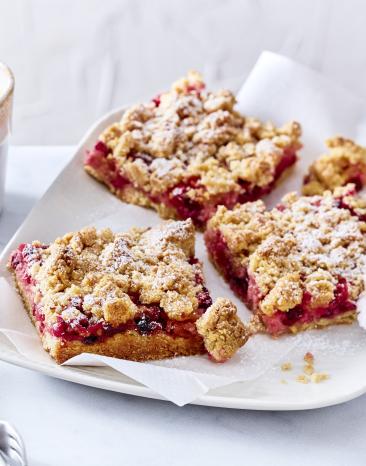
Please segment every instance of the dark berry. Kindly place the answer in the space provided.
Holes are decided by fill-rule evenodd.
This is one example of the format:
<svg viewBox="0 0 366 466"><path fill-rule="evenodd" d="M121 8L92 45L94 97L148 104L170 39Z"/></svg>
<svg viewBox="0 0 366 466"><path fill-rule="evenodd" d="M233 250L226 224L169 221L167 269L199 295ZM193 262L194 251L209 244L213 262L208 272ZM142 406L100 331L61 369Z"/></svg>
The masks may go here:
<svg viewBox="0 0 366 466"><path fill-rule="evenodd" d="M96 150L103 153L104 156L107 156L109 152L109 149L106 144L102 141L98 141L95 146L95 150Z"/></svg>
<svg viewBox="0 0 366 466"><path fill-rule="evenodd" d="M207 310L206 309L212 305L212 300L208 291L206 287L203 287L201 291L197 294L198 304L199 302L199 308L203 309Z"/></svg>

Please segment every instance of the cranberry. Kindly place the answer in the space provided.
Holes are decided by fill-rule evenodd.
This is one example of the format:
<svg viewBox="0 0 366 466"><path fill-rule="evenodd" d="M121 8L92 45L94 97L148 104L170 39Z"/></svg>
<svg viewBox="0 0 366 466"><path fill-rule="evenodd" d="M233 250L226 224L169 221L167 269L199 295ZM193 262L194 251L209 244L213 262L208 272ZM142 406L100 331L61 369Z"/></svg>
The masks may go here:
<svg viewBox="0 0 366 466"><path fill-rule="evenodd" d="M321 203L321 200L319 199L317 200L312 202L311 204L316 207L320 207Z"/></svg>
<svg viewBox="0 0 366 466"><path fill-rule="evenodd" d="M234 266L232 262L231 254L228 248L225 240L219 231L215 230L211 230L207 229L205 235L205 240L207 248L215 263L217 263L226 280L229 282L231 288L239 297L245 301L247 301L248 282L247 268L243 267Z"/></svg>
<svg viewBox="0 0 366 466"><path fill-rule="evenodd" d="M71 306L74 307L80 311L84 310L83 309L83 298L81 297L72 297L71 300Z"/></svg>
<svg viewBox="0 0 366 466"><path fill-rule="evenodd" d="M156 95L152 100L152 102L157 106L155 107L159 107L161 102L160 95L161 94Z"/></svg>
<svg viewBox="0 0 366 466"><path fill-rule="evenodd" d="M289 148L284 149L283 155L279 163L276 168L275 173L275 179L278 179L283 172L295 163L297 159L296 148L291 147L287 147Z"/></svg>
<svg viewBox="0 0 366 466"><path fill-rule="evenodd" d="M204 221L201 217L204 210L203 205L199 202L189 197L187 193L192 187L196 189L199 187L197 178L191 178L191 179L181 183L172 188L168 194L168 204L175 208L180 218L184 219L191 218L197 226L203 226ZM203 189L202 187L199 188Z"/></svg>
<svg viewBox="0 0 366 466"><path fill-rule="evenodd" d="M203 287L201 291L199 293L198 291L197 297L199 305L199 308L203 309L207 310L206 309L212 305L212 299L206 287Z"/></svg>
<svg viewBox="0 0 366 466"><path fill-rule="evenodd" d="M356 191L360 191L363 187L363 182L361 173L359 174L354 176L350 178L347 182L348 183L353 183L355 186Z"/></svg>
<svg viewBox="0 0 366 466"><path fill-rule="evenodd" d="M133 303L137 305L142 304L140 303L139 294L135 292L131 292L130 291L129 296Z"/></svg>
<svg viewBox="0 0 366 466"><path fill-rule="evenodd" d="M83 328L88 329L89 325L89 319L85 316L86 317L82 317L78 319L78 325Z"/></svg>
<svg viewBox="0 0 366 466"><path fill-rule="evenodd" d="M285 325L290 326L295 324L303 316L304 310L301 306L298 306L294 308L289 310L288 312L284 312L283 314L282 321Z"/></svg>
<svg viewBox="0 0 366 466"><path fill-rule="evenodd" d="M27 244L23 247L22 252L24 257L27 257L35 255L38 252L36 247L31 244Z"/></svg>
<svg viewBox="0 0 366 466"><path fill-rule="evenodd" d="M127 156L128 159L136 160L139 159L143 161L146 165L150 165L152 163L153 159L153 158L150 154L139 152L137 152L131 151Z"/></svg>
<svg viewBox="0 0 366 466"><path fill-rule="evenodd" d="M11 263L11 267L15 270L19 264L20 264L23 262L23 258L22 253L18 250L12 254L10 262Z"/></svg>
<svg viewBox="0 0 366 466"><path fill-rule="evenodd" d="M190 321L183 322L173 321L169 321L167 324L166 332L176 337L189 338L193 336L197 335L197 331L195 323Z"/></svg>
<svg viewBox="0 0 366 466"><path fill-rule="evenodd" d="M98 323L92 324L88 326L88 330L90 334L99 335L100 335L104 332L102 331L108 331L110 327L110 325L106 323L103 324L99 322Z"/></svg>
<svg viewBox="0 0 366 466"><path fill-rule="evenodd" d="M347 300L348 298L348 289L346 280L342 277L339 277L339 280L335 290L335 299L337 303L339 303Z"/></svg>
<svg viewBox="0 0 366 466"><path fill-rule="evenodd" d="M163 326L159 323L155 321L151 320L151 319L148 315L144 314L139 318L136 319L136 324L140 333L144 335L150 334L154 332L154 331L161 330Z"/></svg>
<svg viewBox="0 0 366 466"><path fill-rule="evenodd" d="M197 93L195 94L199 95L201 91L205 88L205 84L200 82L197 82L197 83L186 86L188 87L186 88L188 93L192 92L193 93Z"/></svg>
<svg viewBox="0 0 366 466"><path fill-rule="evenodd" d="M161 308L157 305L151 305L147 306L144 306L143 311L143 315L147 316L151 319L149 320L156 320L156 321L160 318Z"/></svg>
<svg viewBox="0 0 366 466"><path fill-rule="evenodd" d="M58 322L54 323L52 327L52 332L55 337L61 337L65 334L67 330L67 326L65 322L60 318L59 318Z"/></svg>
<svg viewBox="0 0 366 466"><path fill-rule="evenodd" d="M27 284L32 284L33 286L36 282L35 281L29 273L25 271L23 274L22 278L23 282Z"/></svg>
<svg viewBox="0 0 366 466"><path fill-rule="evenodd" d="M106 156L108 155L110 151L107 145L102 141L98 141L95 145L94 149L102 153L103 153L104 156Z"/></svg>
<svg viewBox="0 0 366 466"><path fill-rule="evenodd" d="M126 185L130 184L130 181L126 178L117 172L116 172L110 182L116 189L123 189Z"/></svg>

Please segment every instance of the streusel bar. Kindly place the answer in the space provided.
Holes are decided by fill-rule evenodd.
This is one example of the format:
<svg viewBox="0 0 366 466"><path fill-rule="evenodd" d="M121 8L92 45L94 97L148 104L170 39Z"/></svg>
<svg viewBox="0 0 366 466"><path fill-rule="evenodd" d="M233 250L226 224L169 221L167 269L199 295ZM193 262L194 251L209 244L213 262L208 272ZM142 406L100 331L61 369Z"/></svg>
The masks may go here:
<svg viewBox="0 0 366 466"><path fill-rule="evenodd" d="M356 189L359 190L366 184L366 148L356 144L352 140L341 137L335 137L325 142L330 151L322 155L311 165L304 179L303 192L304 195L312 195L321 194L327 190L333 190L337 187L345 186L349 183L355 184Z"/></svg>
<svg viewBox="0 0 366 466"><path fill-rule="evenodd" d="M237 206L231 211L222 205L209 222L205 235L205 239L209 254L214 264L237 294L260 319L266 331L273 335L325 326L331 324L352 322L356 315L356 302L364 288L364 256L366 252L366 200L356 195L354 184L332 192L327 191L321 195L300 197L294 193L288 194L276 208L267 211L262 201Z"/></svg>
<svg viewBox="0 0 366 466"><path fill-rule="evenodd" d="M229 316L227 311L228 303L223 300L212 306L212 301L204 282L201 263L194 256L195 239L193 222L188 220L181 222L167 222L152 228L134 228L125 233L114 234L108 229L98 231L94 228L87 228L77 232L67 234L48 245L36 241L20 245L11 255L9 265L28 312L42 340L44 347L57 362L61 363L82 352L90 352L115 357L141 361L184 355L206 353L205 339L216 339L217 345L207 350L215 360L222 361L228 359L247 340L248 332L233 309ZM200 319L205 313L218 315L217 325L208 326ZM229 320L230 324L223 329L222 322ZM199 331L195 325L200 320Z"/></svg>
<svg viewBox="0 0 366 466"><path fill-rule="evenodd" d="M85 161L85 170L104 184L123 201L155 209L164 218L184 219L191 218L197 227L203 228L218 206L224 205L230 208L236 204L255 200L270 192L281 175L296 162L300 141L301 129L298 123L290 122L281 127L252 118L245 117L235 110L235 97L229 90L221 90L216 92L206 91L204 82L197 73L192 72L174 84L170 91L161 94L148 103L131 107L123 114L122 119L109 127L101 134L93 149L88 152Z"/></svg>

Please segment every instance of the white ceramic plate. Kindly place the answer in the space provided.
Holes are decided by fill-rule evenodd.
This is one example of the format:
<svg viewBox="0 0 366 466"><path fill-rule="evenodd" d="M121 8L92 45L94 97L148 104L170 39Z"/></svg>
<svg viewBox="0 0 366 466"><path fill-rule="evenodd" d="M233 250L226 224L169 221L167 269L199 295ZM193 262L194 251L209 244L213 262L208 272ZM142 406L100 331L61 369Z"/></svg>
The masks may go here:
<svg viewBox="0 0 366 466"><path fill-rule="evenodd" d="M316 339L319 369L329 372L332 378L325 383L302 385L295 381L296 374L301 373L302 359L307 343L294 349L290 359L298 364L291 373L282 374L278 366L254 381L240 383L214 390L197 400L194 404L231 408L269 410L297 410L314 408L336 404L352 399L366 391L366 354L364 345L353 345L354 333L361 332L359 328L350 328L336 329L332 328L317 334ZM83 155L86 149L91 148L101 130L121 116L123 109L111 113L95 124L81 142L73 158L39 202L7 245L0 259L0 275L6 275L6 260L11 250L21 242L28 241L36 238L42 241L48 241L65 232L79 228L85 224L85 217L81 212L81 206L87 204L94 207L88 217L88 223L97 222L101 212L113 215L117 208L122 216L125 211L128 215L128 207L109 194L105 188L84 173L82 166ZM68 381L123 393L152 398L163 399L154 392L131 379L107 367L62 367L57 365L50 359L42 363L36 363L28 359L17 351L4 335L0 335L0 359L10 363ZM345 344L345 351L332 352L332 343L337 337ZM51 211L57 213L51 217L44 214ZM157 215L150 211L146 211L146 216ZM65 182L69 186L65 192Z"/></svg>
<svg viewBox="0 0 366 466"><path fill-rule="evenodd" d="M346 380L342 383L328 381L327 383L312 386L304 385L294 382L290 382L286 385L282 384L278 378L277 383L270 382L271 377L266 376L249 383L238 383L227 387L214 390L196 400L193 404L216 407L258 410L303 410L323 407L341 403L352 399L364 393L366 389L365 385L355 383L355 380ZM58 366L50 360L49 364L34 363L18 353L4 336L0 334L0 359L6 362L42 373L49 376L92 387L138 396L156 399L163 399L151 390L137 383L133 380L107 367L66 367ZM365 380L365 372L361 378ZM279 368L274 368L275 372Z"/></svg>

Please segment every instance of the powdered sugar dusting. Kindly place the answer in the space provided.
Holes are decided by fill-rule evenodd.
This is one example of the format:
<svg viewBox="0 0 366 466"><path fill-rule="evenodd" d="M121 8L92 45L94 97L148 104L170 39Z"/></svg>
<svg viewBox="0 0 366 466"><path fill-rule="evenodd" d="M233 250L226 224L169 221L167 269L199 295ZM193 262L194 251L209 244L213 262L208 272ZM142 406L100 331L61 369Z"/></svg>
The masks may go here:
<svg viewBox="0 0 366 466"><path fill-rule="evenodd" d="M170 221L159 224L151 228L133 228L126 232L114 234L110 229L85 228L57 239L47 248L38 247L37 251L40 260L34 268L30 263L29 274L35 285L35 292L39 293L40 300L46 323L52 325L58 321L60 315L65 322L77 321L87 313L88 319L103 319L107 322L125 321L132 318L139 310L133 301L137 296L141 304L160 306L171 319L186 320L195 315L200 304L197 296L199 292L204 291L203 279L195 279L202 276L201 266L198 262L190 263L194 255L195 232L191 220L178 222ZM34 249L32 245L24 247L24 253L32 260L34 255Z"/></svg>

